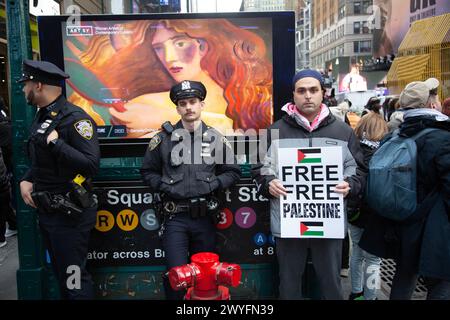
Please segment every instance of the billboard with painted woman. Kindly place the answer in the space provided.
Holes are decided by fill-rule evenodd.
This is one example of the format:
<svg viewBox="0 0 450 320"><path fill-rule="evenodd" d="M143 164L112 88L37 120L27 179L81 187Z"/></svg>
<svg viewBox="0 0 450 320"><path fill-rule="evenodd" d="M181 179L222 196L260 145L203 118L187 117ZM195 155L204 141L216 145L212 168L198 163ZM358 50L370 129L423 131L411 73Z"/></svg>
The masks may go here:
<svg viewBox="0 0 450 320"><path fill-rule="evenodd" d="M273 122L273 92L272 19L262 18L175 19L83 21L80 28L76 29L66 23L61 23L63 42L64 68L71 76L66 89L68 100L81 107L91 115L99 127L101 137L149 138L166 120L176 123L180 117L169 97L169 89L176 83L186 80L200 81L208 88L202 119L225 134L237 129L247 130L267 128Z"/></svg>

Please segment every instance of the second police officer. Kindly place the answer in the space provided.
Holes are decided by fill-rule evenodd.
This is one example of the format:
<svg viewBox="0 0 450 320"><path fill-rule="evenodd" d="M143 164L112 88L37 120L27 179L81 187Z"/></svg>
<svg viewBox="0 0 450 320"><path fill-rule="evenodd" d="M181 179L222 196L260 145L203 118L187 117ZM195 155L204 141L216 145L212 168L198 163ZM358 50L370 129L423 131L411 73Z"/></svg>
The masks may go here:
<svg viewBox="0 0 450 320"><path fill-rule="evenodd" d="M37 209L41 234L50 256L52 266L59 284L62 299L93 299L93 288L91 278L86 268L89 235L95 224L96 218L97 202L86 183L97 171L99 166L100 152L94 122L82 109L68 102L62 94L63 82L70 77L55 65L45 61L24 60L22 78L17 82L24 83L23 91L28 104L39 108L31 127L31 133L28 143L28 153L31 165L20 184L21 195L26 204Z"/></svg>
<svg viewBox="0 0 450 320"><path fill-rule="evenodd" d="M215 251L215 237L214 212L218 205L213 193L218 190L227 188L235 184L240 178L240 167L236 164L234 155L229 142L219 132L205 124L201 119L201 114L204 107L204 100L206 96L206 87L200 82L186 80L172 87L170 91L170 98L176 106L177 111L181 118L174 126L167 122L162 125L163 130L153 137L146 152L141 170L142 177L145 183L154 192L159 192L162 196L162 210L164 217L162 239L162 243L165 254L167 269L189 263L189 255L205 251ZM171 289L166 278L165 280L166 295L168 299L181 299L183 292L176 292Z"/></svg>

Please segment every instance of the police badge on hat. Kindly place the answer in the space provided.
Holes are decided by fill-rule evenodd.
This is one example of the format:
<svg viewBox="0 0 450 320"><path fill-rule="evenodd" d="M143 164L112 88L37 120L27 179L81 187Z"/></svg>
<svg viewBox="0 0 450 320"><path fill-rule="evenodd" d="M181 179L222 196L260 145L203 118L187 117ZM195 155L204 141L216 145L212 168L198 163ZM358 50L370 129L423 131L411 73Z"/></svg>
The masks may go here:
<svg viewBox="0 0 450 320"><path fill-rule="evenodd" d="M181 84L181 90L187 90L191 89L191 86L189 81L183 81Z"/></svg>
<svg viewBox="0 0 450 320"><path fill-rule="evenodd" d="M74 126L77 132L84 138L88 140L90 140L93 136L93 128L92 124L90 120L80 120L74 124Z"/></svg>
<svg viewBox="0 0 450 320"><path fill-rule="evenodd" d="M202 101L205 99L207 91L205 86L201 82L190 80L185 80L173 86L170 91L170 98L174 104L177 104L179 100L196 97Z"/></svg>

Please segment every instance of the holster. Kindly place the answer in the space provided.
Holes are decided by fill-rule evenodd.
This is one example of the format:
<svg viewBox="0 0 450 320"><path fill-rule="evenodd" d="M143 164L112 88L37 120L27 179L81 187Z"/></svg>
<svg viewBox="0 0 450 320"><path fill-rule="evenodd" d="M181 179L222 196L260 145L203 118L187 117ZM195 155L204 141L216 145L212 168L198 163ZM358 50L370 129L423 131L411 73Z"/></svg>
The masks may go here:
<svg viewBox="0 0 450 320"><path fill-rule="evenodd" d="M153 203L153 207L155 211L155 215L161 226L163 224L164 220L164 214L163 205L162 196L158 194L155 194Z"/></svg>
<svg viewBox="0 0 450 320"><path fill-rule="evenodd" d="M52 203L52 198L50 193L46 191L41 191L43 192L32 192L31 195L33 201L37 208L45 212L53 213L55 211L54 210L51 205Z"/></svg>
<svg viewBox="0 0 450 320"><path fill-rule="evenodd" d="M71 183L73 188L69 191L68 195L71 201L82 208L86 209L87 208L91 208L97 205L98 201L96 195L92 192L89 191L82 185L77 184L72 181Z"/></svg>
<svg viewBox="0 0 450 320"><path fill-rule="evenodd" d="M52 213L61 213L65 214L69 216L77 216L83 213L83 209L78 206L71 201L68 196L64 196L59 194L53 195L45 191L40 192L32 192L31 196L32 196L34 202L39 209L45 212Z"/></svg>

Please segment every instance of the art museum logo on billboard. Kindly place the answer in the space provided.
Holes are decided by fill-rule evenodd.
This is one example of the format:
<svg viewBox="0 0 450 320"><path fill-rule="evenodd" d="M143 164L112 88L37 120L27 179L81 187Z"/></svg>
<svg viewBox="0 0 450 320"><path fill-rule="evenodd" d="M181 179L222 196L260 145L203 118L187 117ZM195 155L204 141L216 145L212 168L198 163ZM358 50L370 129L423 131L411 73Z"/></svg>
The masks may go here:
<svg viewBox="0 0 450 320"><path fill-rule="evenodd" d="M91 26L66 26L66 32L67 36L92 36L93 34L93 27Z"/></svg>

